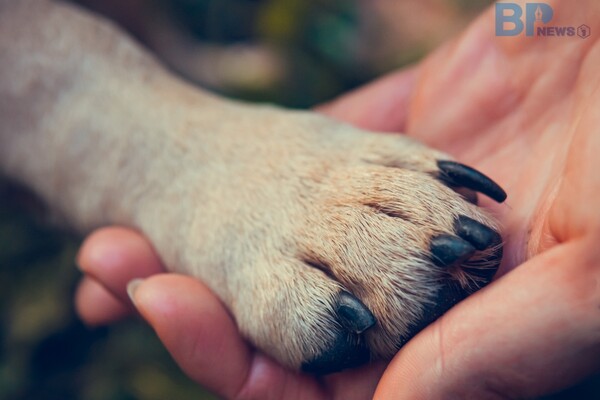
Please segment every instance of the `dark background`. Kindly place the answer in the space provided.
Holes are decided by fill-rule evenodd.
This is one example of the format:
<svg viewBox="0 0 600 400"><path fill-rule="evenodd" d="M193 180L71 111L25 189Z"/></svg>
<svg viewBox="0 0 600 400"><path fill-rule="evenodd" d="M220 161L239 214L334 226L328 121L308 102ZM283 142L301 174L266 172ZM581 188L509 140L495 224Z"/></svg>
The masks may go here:
<svg viewBox="0 0 600 400"><path fill-rule="evenodd" d="M254 101L268 101L292 107L306 108L327 100L386 72L417 61L438 44L457 33L491 2L487 0L357 1L325 0L126 0L79 0L82 4L110 16L156 53L175 71L193 82L228 96ZM75 316L72 301L75 287L80 275L73 261L81 238L48 228L32 215L32 203L29 197L0 181L0 399L146 399L209 399L213 397L182 375L151 330L141 322L133 319L106 328L88 329ZM551 399L600 399L600 379L591 380Z"/></svg>

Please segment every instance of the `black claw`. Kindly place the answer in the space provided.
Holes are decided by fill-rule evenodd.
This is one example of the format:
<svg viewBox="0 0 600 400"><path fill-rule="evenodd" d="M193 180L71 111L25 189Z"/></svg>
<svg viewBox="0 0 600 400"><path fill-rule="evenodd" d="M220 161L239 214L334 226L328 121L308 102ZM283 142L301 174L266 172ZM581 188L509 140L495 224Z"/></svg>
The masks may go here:
<svg viewBox="0 0 600 400"><path fill-rule="evenodd" d="M487 265L483 268L474 266L466 266L465 268L470 275L479 277L480 279L473 282L473 291L478 290L486 285L492 280L498 269L502 259L503 253L502 239L499 233L485 225L465 216L461 216L456 219L454 227L456 234L469 242L480 251L488 249L492 251L482 255L478 262Z"/></svg>
<svg viewBox="0 0 600 400"><path fill-rule="evenodd" d="M321 375L329 374L350 368L355 368L368 362L370 358L370 354L368 349L364 343L360 340L359 336L340 331L328 349L310 361L304 362L301 368L304 372Z"/></svg>
<svg viewBox="0 0 600 400"><path fill-rule="evenodd" d="M475 248L468 242L456 236L445 234L435 237L431 240L430 249L433 256L433 262L439 266L447 266L461 263L470 257L475 252Z"/></svg>
<svg viewBox="0 0 600 400"><path fill-rule="evenodd" d="M376 319L368 308L358 299L347 291L341 291L338 298L337 312L338 318L343 327L351 333L360 334L375 325Z"/></svg>
<svg viewBox="0 0 600 400"><path fill-rule="evenodd" d="M497 232L485 225L465 216L459 216L455 222L454 228L457 235L471 243L477 250L483 250L501 243L501 237Z"/></svg>
<svg viewBox="0 0 600 400"><path fill-rule="evenodd" d="M438 160L437 164L441 172L440 178L448 184L452 186L465 187L483 193L499 203L503 202L507 196L505 191L497 184L492 180L480 172L466 165L452 161L444 160Z"/></svg>

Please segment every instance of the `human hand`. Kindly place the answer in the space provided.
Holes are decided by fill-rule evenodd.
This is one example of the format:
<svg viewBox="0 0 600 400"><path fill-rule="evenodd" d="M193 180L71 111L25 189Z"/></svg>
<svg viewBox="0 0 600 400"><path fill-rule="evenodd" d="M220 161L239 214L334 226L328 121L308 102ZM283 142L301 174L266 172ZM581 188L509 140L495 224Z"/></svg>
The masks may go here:
<svg viewBox="0 0 600 400"><path fill-rule="evenodd" d="M588 38L494 37L494 12L487 12L459 39L436 52L423 63L409 105L406 125L397 127L433 146L449 152L463 162L473 165L498 181L510 193L505 207L481 202L499 216L505 242L505 258L496 282L455 307L402 348L382 377L375 398L445 399L450 398L531 398L561 389L600 369L600 261L597 243L600 236L600 214L593 205L600 196L600 181L595 173L600 167L600 69L600 42L597 35ZM600 30L600 5L592 0L573 3L553 1L554 23L559 26L587 23L593 33ZM339 104L327 106L339 113ZM368 119L361 125L370 128Z"/></svg>
<svg viewBox="0 0 600 400"><path fill-rule="evenodd" d="M482 203L497 214L504 228L505 258L500 274L511 273L459 304L406 345L386 370L377 389L377 398L480 398L531 397L564 387L598 369L600 337L598 273L600 268L595 248L600 217L589 204L599 193L600 185L592 173L598 166L593 153L600 143L597 108L600 104L599 75L593 68L600 63L598 43L593 36L585 40L549 38L494 38L492 11L478 20L462 37L433 54L416 70L394 74L322 108L324 112L372 130L403 131L445 151L483 171L503 185L509 194L508 206L498 208L482 199ZM189 277L160 275L141 282L134 294L138 310L149 321L187 374L223 396L231 398L242 391L244 396L307 397L370 398L383 368L381 364L339 374L318 381L286 371L255 352L242 341L224 308L205 287ZM120 231L121 238L109 229L91 237L82 250L80 265L98 280L85 279L78 296L78 305L83 318L92 323L105 322L130 312L124 288L129 279L161 271L158 261L148 244L131 231ZM565 2L553 2L556 23L567 24L585 22L597 32L598 7L590 0L568 8ZM106 248L90 260L89 252L104 240L115 255L122 251L121 259L105 261ZM112 304L99 310L98 304ZM108 303L97 301L110 298Z"/></svg>

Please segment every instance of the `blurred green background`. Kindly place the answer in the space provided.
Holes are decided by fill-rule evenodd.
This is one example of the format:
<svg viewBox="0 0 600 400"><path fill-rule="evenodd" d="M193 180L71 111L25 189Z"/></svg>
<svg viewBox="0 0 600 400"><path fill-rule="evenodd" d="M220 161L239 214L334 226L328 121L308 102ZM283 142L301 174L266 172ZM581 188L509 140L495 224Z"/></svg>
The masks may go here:
<svg viewBox="0 0 600 400"><path fill-rule="evenodd" d="M157 54L172 69L191 81L225 95L252 101L268 101L292 107L306 108L329 99L389 71L417 61L441 42L458 32L491 2L487 0L426 0L418 1L382 0L378 1L304 0L78 0L81 4L109 16ZM210 399L214 397L192 382L180 372L151 330L139 320L130 320L108 327L90 329L83 326L74 313L72 301L79 274L73 260L81 239L44 226L31 216L30 200L0 181L0 399ZM592 379L551 399L600 399L600 379Z"/></svg>

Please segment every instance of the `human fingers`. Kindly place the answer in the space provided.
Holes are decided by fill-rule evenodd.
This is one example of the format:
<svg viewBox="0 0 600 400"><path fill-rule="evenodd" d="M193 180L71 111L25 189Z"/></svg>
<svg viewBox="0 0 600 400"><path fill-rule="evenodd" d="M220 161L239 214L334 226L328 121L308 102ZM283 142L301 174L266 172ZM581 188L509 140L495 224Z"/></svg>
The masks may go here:
<svg viewBox="0 0 600 400"><path fill-rule="evenodd" d="M203 385L227 397L252 398L269 398L274 393L307 394L307 398L315 398L314 393L319 390L317 384L305 385L303 381L311 379L291 373L271 360L254 352L240 337L237 328L221 304L207 288L193 278L163 275L161 280L153 280L142 288L135 296L138 309L156 330L162 340L186 373ZM162 272L163 268L151 245L143 236L132 230L118 227L102 228L90 235L83 244L77 259L80 268L87 276L82 280L76 296L78 310L85 321L91 324L106 323L120 318L132 310L127 292L127 284L135 278L142 278ZM302 383L303 390L295 390L297 383ZM246 375L236 375L236 371L244 371ZM188 343L198 343L190 349ZM181 284L182 280L193 285ZM286 379L291 374L295 379Z"/></svg>
<svg viewBox="0 0 600 400"><path fill-rule="evenodd" d="M130 284L130 294L138 311L153 328L161 340L183 371L194 380L223 397L241 399L315 399L324 398L323 393L317 382L307 376L288 371L268 358L253 350L241 337L235 323L222 304L206 286L194 278L173 274L160 274L141 281L135 281Z"/></svg>
<svg viewBox="0 0 600 400"><path fill-rule="evenodd" d="M109 324L115 322L124 318L132 313L132 308L116 298L114 294L109 291L101 284L89 276L84 276L79 283L75 296L75 304L76 310L81 319L89 326L97 326Z"/></svg>
<svg viewBox="0 0 600 400"><path fill-rule="evenodd" d="M165 271L158 256L149 242L140 233L128 228L118 227L100 228L88 236L82 245L77 257L77 263L82 271L104 287L125 305L130 304L126 291L127 284L134 278L142 278ZM80 298L86 298L88 290L96 290L98 288L87 284L81 288ZM89 297L95 296L90 292Z"/></svg>
<svg viewBox="0 0 600 400"><path fill-rule="evenodd" d="M375 395L375 399L483 399L532 398L564 388L600 369L600 264L592 242L583 240L560 245L530 260L485 289L472 296L451 310L447 314L416 337L398 353L384 374Z"/></svg>

